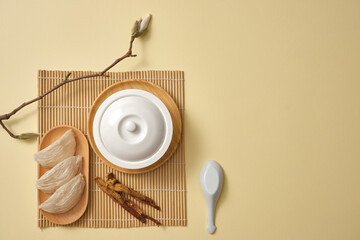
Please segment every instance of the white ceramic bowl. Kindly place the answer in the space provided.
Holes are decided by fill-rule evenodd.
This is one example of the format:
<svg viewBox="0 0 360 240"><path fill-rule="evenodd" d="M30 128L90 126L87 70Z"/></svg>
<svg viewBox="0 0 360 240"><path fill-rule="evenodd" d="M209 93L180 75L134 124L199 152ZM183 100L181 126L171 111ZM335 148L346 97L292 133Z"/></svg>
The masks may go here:
<svg viewBox="0 0 360 240"><path fill-rule="evenodd" d="M92 128L94 140L97 147L103 156L111 163L122 168L129 169L139 169L144 168L153 164L163 156L167 150L171 142L173 133L173 125L171 116L168 110L162 101L154 95L144 90L132 89L127 89L115 93L108 97L99 107L95 115Z"/></svg>

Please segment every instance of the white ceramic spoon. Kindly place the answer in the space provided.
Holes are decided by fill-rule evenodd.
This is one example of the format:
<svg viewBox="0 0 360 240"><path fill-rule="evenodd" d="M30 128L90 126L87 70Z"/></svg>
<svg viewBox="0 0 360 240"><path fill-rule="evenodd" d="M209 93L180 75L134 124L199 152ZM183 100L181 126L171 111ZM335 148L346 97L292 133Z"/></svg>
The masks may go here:
<svg viewBox="0 0 360 240"><path fill-rule="evenodd" d="M207 232L211 234L217 229L214 223L215 215L216 204L222 189L223 181L223 174L221 166L215 161L210 161L206 162L203 166L201 170L200 177L200 182L201 186L205 199L207 207L207 211L208 223L206 227Z"/></svg>

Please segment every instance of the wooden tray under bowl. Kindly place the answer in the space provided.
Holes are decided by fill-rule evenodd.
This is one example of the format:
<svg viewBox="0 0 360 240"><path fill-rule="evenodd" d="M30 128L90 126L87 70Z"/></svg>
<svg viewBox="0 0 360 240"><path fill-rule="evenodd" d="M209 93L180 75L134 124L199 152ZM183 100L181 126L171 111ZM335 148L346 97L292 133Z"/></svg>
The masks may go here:
<svg viewBox="0 0 360 240"><path fill-rule="evenodd" d="M98 97L94 102L88 115L88 121L87 128L88 138L92 148L99 158L106 164L112 168L122 172L135 174L147 172L153 170L161 165L166 162L176 149L180 140L182 128L181 116L176 104L172 98L165 90L158 86L152 83L141 80L127 80L112 85L101 93ZM93 122L97 111L100 106L108 97L117 92L125 89L138 89L146 91L153 94L157 97L164 103L168 110L171 116L173 125L173 134L172 139L170 145L164 155L157 161L153 164L147 167L139 169L129 169L123 168L113 164L104 157L100 152L95 143L93 135Z"/></svg>
<svg viewBox="0 0 360 240"><path fill-rule="evenodd" d="M87 207L88 202L89 188L89 147L87 139L81 131L73 127L69 126L57 126L48 131L43 137L40 142L39 147L39 151L45 148L62 136L64 133L70 129L72 129L75 135L76 143L76 148L75 155L81 155L83 158L81 172L83 175L86 183L83 195L77 205L73 208L67 212L59 214L54 214L46 212L41 210L42 214L50 221L57 224L64 225L72 223L79 219L84 213ZM48 199L52 194L47 194L42 192L38 189L38 205L39 205ZM38 164L38 179L46 172L50 169L45 168Z"/></svg>

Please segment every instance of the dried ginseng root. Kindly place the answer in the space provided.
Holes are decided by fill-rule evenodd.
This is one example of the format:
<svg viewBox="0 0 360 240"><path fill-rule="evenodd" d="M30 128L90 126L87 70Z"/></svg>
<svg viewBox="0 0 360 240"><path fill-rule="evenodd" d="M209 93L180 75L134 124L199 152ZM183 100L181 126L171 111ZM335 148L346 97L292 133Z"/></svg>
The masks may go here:
<svg viewBox="0 0 360 240"><path fill-rule="evenodd" d="M161 222L160 222L157 220L149 216L144 213L142 213L141 216L143 216L143 217L152 221L157 225L159 226L162 225ZM125 203L129 206L132 207L133 205L135 209L138 208L139 210L139 208L134 202L127 198L124 198Z"/></svg>
<svg viewBox="0 0 360 240"><path fill-rule="evenodd" d="M110 188L111 185L107 183L102 179L96 176L95 180L100 189L105 193L112 199L119 204L127 211L140 221L143 223L146 223L146 219L148 219L152 221L157 225L161 225L161 223L155 219L143 213L143 211L133 202L129 199L128 199L123 196L124 195L117 192Z"/></svg>
<svg viewBox="0 0 360 240"><path fill-rule="evenodd" d="M133 197L137 200L153 207L158 210L160 210L160 206L159 206L150 198L138 192L133 189L122 184L116 179L113 173L108 173L106 177L107 177L107 181L106 182L109 186L109 188L117 192L127 194Z"/></svg>

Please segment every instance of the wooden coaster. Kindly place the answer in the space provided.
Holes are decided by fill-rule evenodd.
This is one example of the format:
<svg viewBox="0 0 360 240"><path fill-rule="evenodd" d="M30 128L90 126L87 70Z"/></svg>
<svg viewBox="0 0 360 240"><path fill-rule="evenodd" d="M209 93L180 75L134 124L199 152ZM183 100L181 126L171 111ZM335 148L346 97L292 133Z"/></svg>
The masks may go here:
<svg viewBox="0 0 360 240"><path fill-rule="evenodd" d="M175 102L171 97L165 90L158 86L154 84L141 80L127 80L114 84L101 93L94 102L88 115L87 131L88 135L88 139L92 148L99 158L106 164L112 168L122 172L135 174L147 172L153 170L158 167L165 163L168 158L173 154L177 147L181 136L182 126L180 113ZM106 159L100 152L95 143L93 135L93 122L97 111L100 106L108 97L117 92L125 89L138 89L146 91L153 94L157 97L164 103L168 110L171 116L173 125L173 134L171 142L169 147L165 153L158 161L151 165L147 167L140 169L130 169L122 168L113 164Z"/></svg>

